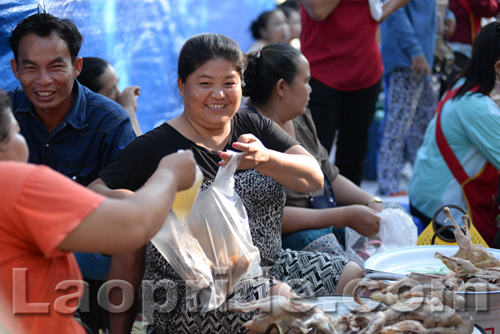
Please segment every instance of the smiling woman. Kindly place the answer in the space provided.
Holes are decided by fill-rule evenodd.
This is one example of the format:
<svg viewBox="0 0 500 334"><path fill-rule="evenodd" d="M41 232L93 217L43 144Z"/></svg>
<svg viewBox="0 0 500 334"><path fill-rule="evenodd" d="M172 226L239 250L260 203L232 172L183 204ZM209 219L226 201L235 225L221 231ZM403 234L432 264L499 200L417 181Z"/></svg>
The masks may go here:
<svg viewBox="0 0 500 334"><path fill-rule="evenodd" d="M376 215L385 207L371 194L363 190L340 174L338 168L330 163L329 154L320 142L308 106L309 96L311 92L309 63L299 50L286 43L271 43L261 49L259 53L253 52L248 55L248 65L245 75L244 95L249 97L247 104L240 112L257 112L272 119L284 130L303 145L317 160L323 172L331 181L331 191L335 193L336 201L332 200L332 205L319 210L311 207L311 197L301 192L286 188L286 205L282 224L283 240L283 248L310 251L318 251L336 254L345 254L341 246L344 227L350 227L365 236L372 236L378 232L380 217ZM325 193L325 188L311 195L316 197L316 203ZM341 207L334 207L336 202L340 203Z"/></svg>
<svg viewBox="0 0 500 334"><path fill-rule="evenodd" d="M104 194L112 194L111 189L128 189L134 191L142 187L151 171L151 165L164 155L181 149L193 151L196 160L204 175L203 190L210 186L220 165L224 166L231 156L228 150L242 151L242 159L235 176L235 190L242 200L247 211L253 244L259 248L265 275L243 281L229 298L246 301L262 298L271 293L290 295L289 281L298 294L317 295L340 293L354 271L346 258L335 258L327 254L298 252L281 249L281 223L285 198L283 186L303 192L318 190L322 184L322 174L317 163L311 155L271 120L257 115L241 115L237 113L242 93L242 75L246 65L246 58L237 43L225 36L217 34L199 34L189 39L181 49L178 65L178 86L184 101L184 110L182 114L138 138L123 150L89 187ZM124 279L137 287L144 275L150 287L143 302L143 308L157 333L238 333L246 331L241 325L254 314L233 314L224 309L203 313L198 308L195 294L191 293L184 282L153 245L149 244L146 249L122 256L113 256L109 279ZM124 315L111 315L111 331L129 332L136 310L131 310ZM120 304L121 296L113 296L113 304ZM162 282L170 282L166 287Z"/></svg>
<svg viewBox="0 0 500 334"><path fill-rule="evenodd" d="M184 112L181 116L183 121L180 125L194 140L196 144L205 147L210 150L222 150L226 145L231 128L230 121L238 109L241 98L241 79L237 70L231 68L231 63L223 59L213 59L202 65L186 78L185 83L178 77L178 83L180 95L185 99Z"/></svg>

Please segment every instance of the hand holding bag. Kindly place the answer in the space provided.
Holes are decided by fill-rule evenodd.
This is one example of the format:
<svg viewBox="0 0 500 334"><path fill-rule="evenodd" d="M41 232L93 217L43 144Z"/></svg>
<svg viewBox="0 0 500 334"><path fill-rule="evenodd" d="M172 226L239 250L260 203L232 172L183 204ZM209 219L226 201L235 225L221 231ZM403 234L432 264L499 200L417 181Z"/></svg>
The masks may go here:
<svg viewBox="0 0 500 334"><path fill-rule="evenodd" d="M409 214L401 207L397 208L390 208L386 209L376 214L381 217L379 231L375 236L367 237L361 235L351 228L346 227L346 254L349 258L357 263L362 267L367 259L375 254L388 250L404 247L415 246L417 243L418 233L417 228Z"/></svg>
<svg viewBox="0 0 500 334"><path fill-rule="evenodd" d="M262 274L260 263L260 253L257 247L253 245L246 211L241 199L234 190L234 174L241 159L241 153L235 153L225 167L220 167L213 183L198 195L186 221L180 221L172 211L162 228L152 240L153 243L181 278L185 280L186 286L197 293L202 312L207 312L215 309L224 303L226 298L243 278L249 278L258 276Z"/></svg>

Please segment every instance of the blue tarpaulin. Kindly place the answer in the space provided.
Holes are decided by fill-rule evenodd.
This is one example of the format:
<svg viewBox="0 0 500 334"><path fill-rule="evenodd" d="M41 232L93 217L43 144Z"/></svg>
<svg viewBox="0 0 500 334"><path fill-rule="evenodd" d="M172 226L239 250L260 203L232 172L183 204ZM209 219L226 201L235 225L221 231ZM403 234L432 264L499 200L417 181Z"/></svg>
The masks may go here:
<svg viewBox="0 0 500 334"><path fill-rule="evenodd" d="M189 37L202 32L212 32L224 34L236 40L245 52L253 41L249 29L250 24L261 12L275 7L274 0L238 0L234 1L192 0L50 0L40 1L18 0L5 0L0 2L0 88L7 90L20 85L10 69L10 61L14 56L6 44L12 30L20 20L36 12L41 5L47 12L59 17L72 19L85 39L79 56L96 56L106 59L115 67L120 78L120 90L130 85L141 85L141 95L138 100L138 117L143 133L166 121L182 113L182 100L178 93L176 81L177 77L176 67L178 54L183 44Z"/></svg>

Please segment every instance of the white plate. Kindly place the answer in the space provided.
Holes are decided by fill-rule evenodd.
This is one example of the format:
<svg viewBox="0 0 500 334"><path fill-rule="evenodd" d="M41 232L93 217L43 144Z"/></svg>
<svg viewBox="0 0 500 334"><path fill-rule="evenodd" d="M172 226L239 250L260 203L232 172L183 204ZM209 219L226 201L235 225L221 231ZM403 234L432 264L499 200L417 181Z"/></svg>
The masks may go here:
<svg viewBox="0 0 500 334"><path fill-rule="evenodd" d="M454 255L458 250L458 246L440 245L434 245L426 246L422 246L406 247L387 251L373 255L365 261L364 268L370 270L382 271L405 275L412 272L427 273L447 274L451 271L440 260L434 257L436 251L448 256ZM489 251L496 257L500 259L500 250L488 248Z"/></svg>

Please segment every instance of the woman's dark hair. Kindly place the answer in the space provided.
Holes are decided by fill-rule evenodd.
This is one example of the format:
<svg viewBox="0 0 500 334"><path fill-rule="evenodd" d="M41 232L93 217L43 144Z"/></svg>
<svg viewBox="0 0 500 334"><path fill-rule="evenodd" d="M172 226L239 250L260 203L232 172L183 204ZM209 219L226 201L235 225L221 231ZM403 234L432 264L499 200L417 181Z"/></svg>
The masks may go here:
<svg viewBox="0 0 500 334"><path fill-rule="evenodd" d="M2 143L8 138L10 130L10 111L12 107L12 103L9 95L6 91L0 90L0 143Z"/></svg>
<svg viewBox="0 0 500 334"><path fill-rule="evenodd" d="M251 22L250 30L254 39L258 40L262 38L260 31L260 29L266 29L270 16L275 12L279 10L280 9L276 9L272 10L266 11L260 14L257 19Z"/></svg>
<svg viewBox="0 0 500 334"><path fill-rule="evenodd" d="M103 88L102 81L100 78L109 66L109 63L105 60L101 58L95 57L83 57L83 64L82 69L77 79L83 85L87 87L94 92L99 92Z"/></svg>
<svg viewBox="0 0 500 334"><path fill-rule="evenodd" d="M234 66L241 78L243 78L243 73L246 66L246 56L236 42L228 37L220 34L210 33L203 33L194 36L187 40L181 49L178 61L178 76L182 82L186 82L188 76L208 61L216 59L223 59L228 61Z"/></svg>
<svg viewBox="0 0 500 334"><path fill-rule="evenodd" d="M23 37L29 34L34 34L40 37L45 37L49 36L53 33L55 33L66 42L73 62L74 62L77 56L83 42L83 38L74 23L68 19L60 19L50 14L44 13L36 13L22 20L14 29L8 41L8 45L12 48L15 60L18 61L18 49L20 41Z"/></svg>
<svg viewBox="0 0 500 334"><path fill-rule="evenodd" d="M301 12L300 11L300 4L299 0L286 0L279 5L278 6L279 9L293 10Z"/></svg>
<svg viewBox="0 0 500 334"><path fill-rule="evenodd" d="M471 59L468 65L465 69L461 77L465 78L465 83L461 86L457 92L456 97L462 96L474 86L479 85L477 92L487 95L491 92L494 87L496 79L496 74L494 70L494 65L500 58L500 22L496 21L483 26L474 40Z"/></svg>
<svg viewBox="0 0 500 334"><path fill-rule="evenodd" d="M290 18L293 12L298 12L300 16L300 11L293 8L294 7L286 6L282 6L284 7L280 7L280 9L285 15L288 21Z"/></svg>
<svg viewBox="0 0 500 334"><path fill-rule="evenodd" d="M299 71L299 62L296 60L302 56L299 50L286 43L278 42L269 44L258 51L253 52L248 55L248 63L244 78L243 95L249 97L252 103L256 105L266 103L270 97L273 89L278 80L282 79L289 84L292 84Z"/></svg>

